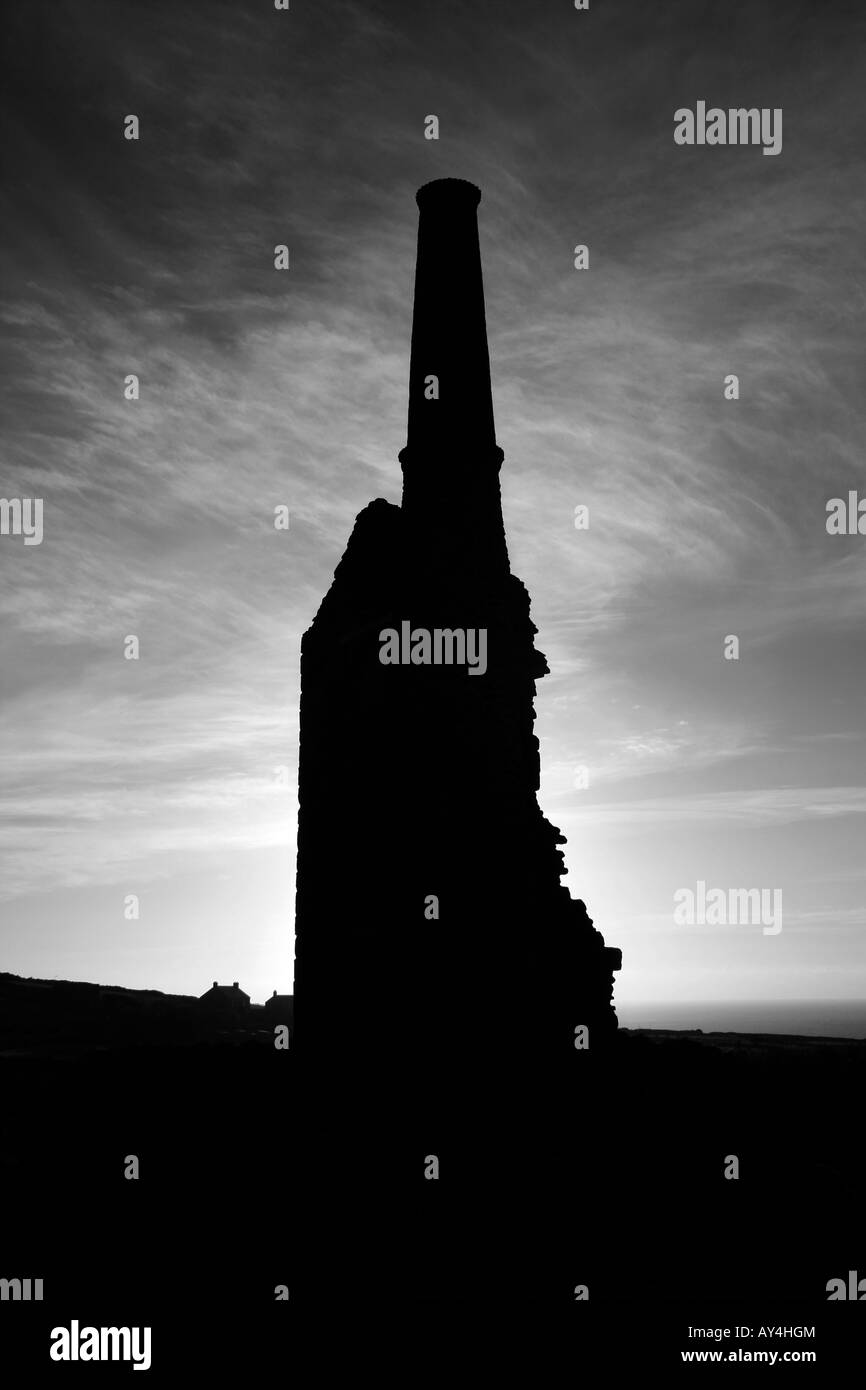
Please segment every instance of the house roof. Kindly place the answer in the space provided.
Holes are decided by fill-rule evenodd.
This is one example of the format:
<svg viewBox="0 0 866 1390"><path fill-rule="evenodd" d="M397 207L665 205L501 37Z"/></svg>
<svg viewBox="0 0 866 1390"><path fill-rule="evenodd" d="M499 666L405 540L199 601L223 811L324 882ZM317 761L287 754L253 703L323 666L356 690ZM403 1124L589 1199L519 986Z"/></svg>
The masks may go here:
<svg viewBox="0 0 866 1390"><path fill-rule="evenodd" d="M204 999L215 996L222 998L234 999L243 998L249 1001L250 996L240 989L237 981L230 985L220 985L215 982L200 998Z"/></svg>

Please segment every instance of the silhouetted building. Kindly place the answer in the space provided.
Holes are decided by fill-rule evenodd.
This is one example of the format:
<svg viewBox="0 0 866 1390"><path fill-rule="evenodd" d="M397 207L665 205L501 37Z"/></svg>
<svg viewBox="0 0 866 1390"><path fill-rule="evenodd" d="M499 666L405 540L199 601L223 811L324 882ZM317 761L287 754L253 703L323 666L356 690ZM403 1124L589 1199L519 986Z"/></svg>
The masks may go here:
<svg viewBox="0 0 866 1390"><path fill-rule="evenodd" d="M267 999L263 1007L267 1022L271 1024L281 1023L287 1025L292 1032L294 1024L294 995L279 995L275 989L272 996Z"/></svg>
<svg viewBox="0 0 866 1390"><path fill-rule="evenodd" d="M250 1006L250 996L240 989L238 982L233 982L232 986L220 985L214 980L212 987L201 996L199 1000L200 1004L212 1012L234 1017L246 1013Z"/></svg>
<svg viewBox="0 0 866 1390"><path fill-rule="evenodd" d="M500 501L499 469L504 456L495 439L477 220L480 190L463 180L441 179L421 187L406 447L402 450L403 496L400 508L379 498L361 512L332 584L301 644L301 676L296 971L298 1047L337 1062L351 1052L377 1068L449 1082L507 1052L509 1072L533 1071L574 1054L574 1029L585 1024L597 1046L617 1028L610 997L621 952L606 947L580 903L562 886L564 838L538 808L539 746L533 731L535 683L549 668L535 645L527 589L510 571ZM461 661L461 633L477 655L486 634L486 670ZM397 664L384 664L383 633L400 634ZM513 1026L515 1000L522 1024Z"/></svg>

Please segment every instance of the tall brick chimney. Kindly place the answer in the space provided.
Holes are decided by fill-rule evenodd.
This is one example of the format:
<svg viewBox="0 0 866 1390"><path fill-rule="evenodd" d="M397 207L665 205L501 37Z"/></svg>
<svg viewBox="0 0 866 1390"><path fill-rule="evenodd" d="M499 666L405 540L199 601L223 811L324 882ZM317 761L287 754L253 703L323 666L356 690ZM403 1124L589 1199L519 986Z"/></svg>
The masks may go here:
<svg viewBox="0 0 866 1390"><path fill-rule="evenodd" d="M504 454L496 443L477 214L481 194L475 184L447 177L424 185L416 194L419 213L413 319L410 357L407 443L399 456L403 474L402 509L437 568L458 564L465 580L497 578L508 569L498 476Z"/></svg>

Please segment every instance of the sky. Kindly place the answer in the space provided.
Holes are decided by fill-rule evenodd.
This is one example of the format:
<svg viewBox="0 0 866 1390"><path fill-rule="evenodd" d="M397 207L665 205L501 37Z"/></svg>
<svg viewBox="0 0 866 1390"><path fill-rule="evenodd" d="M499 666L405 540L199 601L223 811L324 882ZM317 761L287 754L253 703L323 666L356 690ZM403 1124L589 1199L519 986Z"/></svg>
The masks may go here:
<svg viewBox="0 0 866 1390"><path fill-rule="evenodd" d="M0 535L0 970L192 993L235 979L258 1001L292 984L300 638L327 589L358 512L375 496L399 502L405 432L418 186L445 175L476 182L505 520L513 570L526 584L550 673L537 688L543 810L567 835L568 886L624 960L615 995L625 1011L655 1001L863 999L866 980L865 536L827 534L828 499L865 494L863 60L866 14L857 4L593 1L586 13L561 0L421 4L292 0L287 13L262 0L34 0L11 11L3 77L0 497L43 498L43 543ZM674 111L706 105L783 109L783 150L676 145ZM697 886L781 890L784 926L676 924L674 894ZM123 398L127 373L140 376L140 400ZM126 115L139 116L139 140L123 139ZM289 246L289 270L274 269L275 245ZM589 269L574 269L575 245L589 246ZM724 399L727 374L739 376L739 400ZM427 115L439 116L439 140L424 139ZM727 636L739 636L739 660L724 660ZM139 637L139 660L123 658L128 635ZM575 507L589 507L589 529L574 528ZM289 530L273 527L279 505L289 507Z"/></svg>

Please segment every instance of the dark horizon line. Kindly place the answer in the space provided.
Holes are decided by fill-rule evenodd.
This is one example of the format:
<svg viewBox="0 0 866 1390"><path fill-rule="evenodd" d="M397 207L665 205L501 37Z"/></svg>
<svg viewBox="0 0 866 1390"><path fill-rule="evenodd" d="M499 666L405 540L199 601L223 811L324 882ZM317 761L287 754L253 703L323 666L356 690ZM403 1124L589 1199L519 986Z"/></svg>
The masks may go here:
<svg viewBox="0 0 866 1390"><path fill-rule="evenodd" d="M690 1009L711 1008L722 1009L807 1007L811 1009L827 1009L857 1008L866 1012L866 1000L854 997L838 998L811 998L801 996L781 999L769 998L744 1000L733 997L714 999L669 999L647 998L630 1001L620 1001L619 1006L626 1014L636 1009ZM65 977L25 976L9 971L0 971L0 981L90 985L102 989L119 989L132 994L153 994L169 999L200 1000L202 995L155 988L130 986L94 980ZM709 1029L704 1031L717 1033L722 1032L753 1037L754 1030ZM672 1029L626 1026L626 1031L696 1031ZM283 994L278 989L273 992L283 998L294 998L294 989ZM207 994L214 984L212 975L211 982L203 994ZM850 1041L863 1041L859 1037ZM779 1034L775 1036L800 1036ZM255 1003L250 996L250 1004Z"/></svg>

